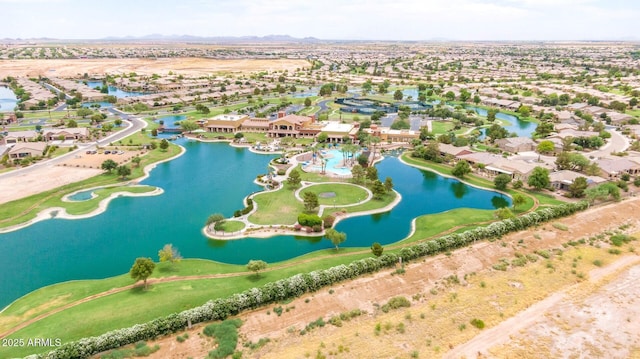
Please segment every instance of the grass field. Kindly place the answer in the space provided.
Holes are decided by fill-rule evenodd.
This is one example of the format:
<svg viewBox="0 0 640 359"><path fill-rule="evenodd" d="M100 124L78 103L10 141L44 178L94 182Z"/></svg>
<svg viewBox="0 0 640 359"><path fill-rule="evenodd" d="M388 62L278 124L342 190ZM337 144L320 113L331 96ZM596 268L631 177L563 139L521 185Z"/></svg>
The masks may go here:
<svg viewBox="0 0 640 359"><path fill-rule="evenodd" d="M284 186L278 190L260 193L252 197L257 206L257 211L250 215L249 219L252 223L264 225L292 225L296 223L298 215L304 211L303 203L295 198L293 191L288 186Z"/></svg>
<svg viewBox="0 0 640 359"><path fill-rule="evenodd" d="M355 185L342 183L325 183L323 184L314 185L304 189L302 192L312 192L320 197L318 198L320 205L343 205L354 204L367 198L368 194L363 188ZM334 193L335 197L330 197L324 198L320 196L323 193Z"/></svg>

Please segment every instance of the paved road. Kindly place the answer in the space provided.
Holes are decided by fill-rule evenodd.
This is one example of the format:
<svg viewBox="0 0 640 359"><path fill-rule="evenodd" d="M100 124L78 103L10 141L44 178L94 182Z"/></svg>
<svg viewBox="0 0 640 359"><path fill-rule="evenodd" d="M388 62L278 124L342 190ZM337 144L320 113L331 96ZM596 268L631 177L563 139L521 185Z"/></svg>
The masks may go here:
<svg viewBox="0 0 640 359"><path fill-rule="evenodd" d="M329 100L324 100L319 102L318 105L320 109L314 114L317 115L321 113L329 110L327 103L330 102L335 101L332 99L327 99Z"/></svg>
<svg viewBox="0 0 640 359"><path fill-rule="evenodd" d="M613 152L622 152L626 150L629 146L629 141L627 137L623 135L613 127L606 126L607 131L611 134L611 138L609 138L604 146L597 150L589 153L589 156L596 158L610 155Z"/></svg>

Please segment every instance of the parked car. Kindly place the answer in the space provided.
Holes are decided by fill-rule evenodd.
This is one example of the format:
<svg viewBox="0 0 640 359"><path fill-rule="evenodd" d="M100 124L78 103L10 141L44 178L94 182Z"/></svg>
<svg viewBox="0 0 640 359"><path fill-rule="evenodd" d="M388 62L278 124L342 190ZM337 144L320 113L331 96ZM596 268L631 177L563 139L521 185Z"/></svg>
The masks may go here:
<svg viewBox="0 0 640 359"><path fill-rule="evenodd" d="M105 149L104 154L111 154L111 151L110 150L106 150Z"/></svg>

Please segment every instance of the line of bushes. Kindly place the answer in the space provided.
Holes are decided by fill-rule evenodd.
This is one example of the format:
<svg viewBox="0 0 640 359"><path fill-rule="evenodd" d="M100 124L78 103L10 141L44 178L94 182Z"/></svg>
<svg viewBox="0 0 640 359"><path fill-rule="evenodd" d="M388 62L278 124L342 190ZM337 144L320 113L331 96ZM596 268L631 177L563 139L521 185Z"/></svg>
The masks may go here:
<svg viewBox="0 0 640 359"><path fill-rule="evenodd" d="M253 201L251 198L247 198L247 207L246 207L241 210L235 210L233 216L235 217L239 217L243 215L245 215L249 213L253 210L254 206L253 205Z"/></svg>
<svg viewBox="0 0 640 359"><path fill-rule="evenodd" d="M355 278L363 274L375 272L385 267L395 266L400 257L405 261L454 249L482 239L498 238L510 232L524 229L552 219L570 215L588 207L588 202L569 203L543 209L520 216L492 223L485 227L478 227L460 234L451 234L401 249L399 254L386 253L378 257L373 257L357 260L347 265L340 265L326 269L299 274L244 291L230 296L209 301L203 305L130 327L112 331L96 337L83 338L75 342L68 343L48 353L34 356L36 358L60 359L88 357L107 350L177 332L184 329L190 324L218 320L223 320L244 310L257 308L263 305L288 299L349 279Z"/></svg>

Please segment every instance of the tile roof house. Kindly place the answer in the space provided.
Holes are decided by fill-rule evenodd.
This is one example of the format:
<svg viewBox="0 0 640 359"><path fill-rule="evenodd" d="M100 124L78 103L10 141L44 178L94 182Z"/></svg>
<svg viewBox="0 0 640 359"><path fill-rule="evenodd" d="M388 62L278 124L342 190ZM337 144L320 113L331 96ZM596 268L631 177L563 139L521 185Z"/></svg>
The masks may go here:
<svg viewBox="0 0 640 359"><path fill-rule="evenodd" d="M495 143L499 148L505 151L512 153L524 152L529 151L534 151L536 148L536 144L531 138L525 137L513 137L509 138L505 138L496 140Z"/></svg>
<svg viewBox="0 0 640 359"><path fill-rule="evenodd" d="M47 144L43 142L28 142L24 143L22 142L14 145L8 152L9 158L13 160L18 160L29 157L33 157L42 156L46 148Z"/></svg>

